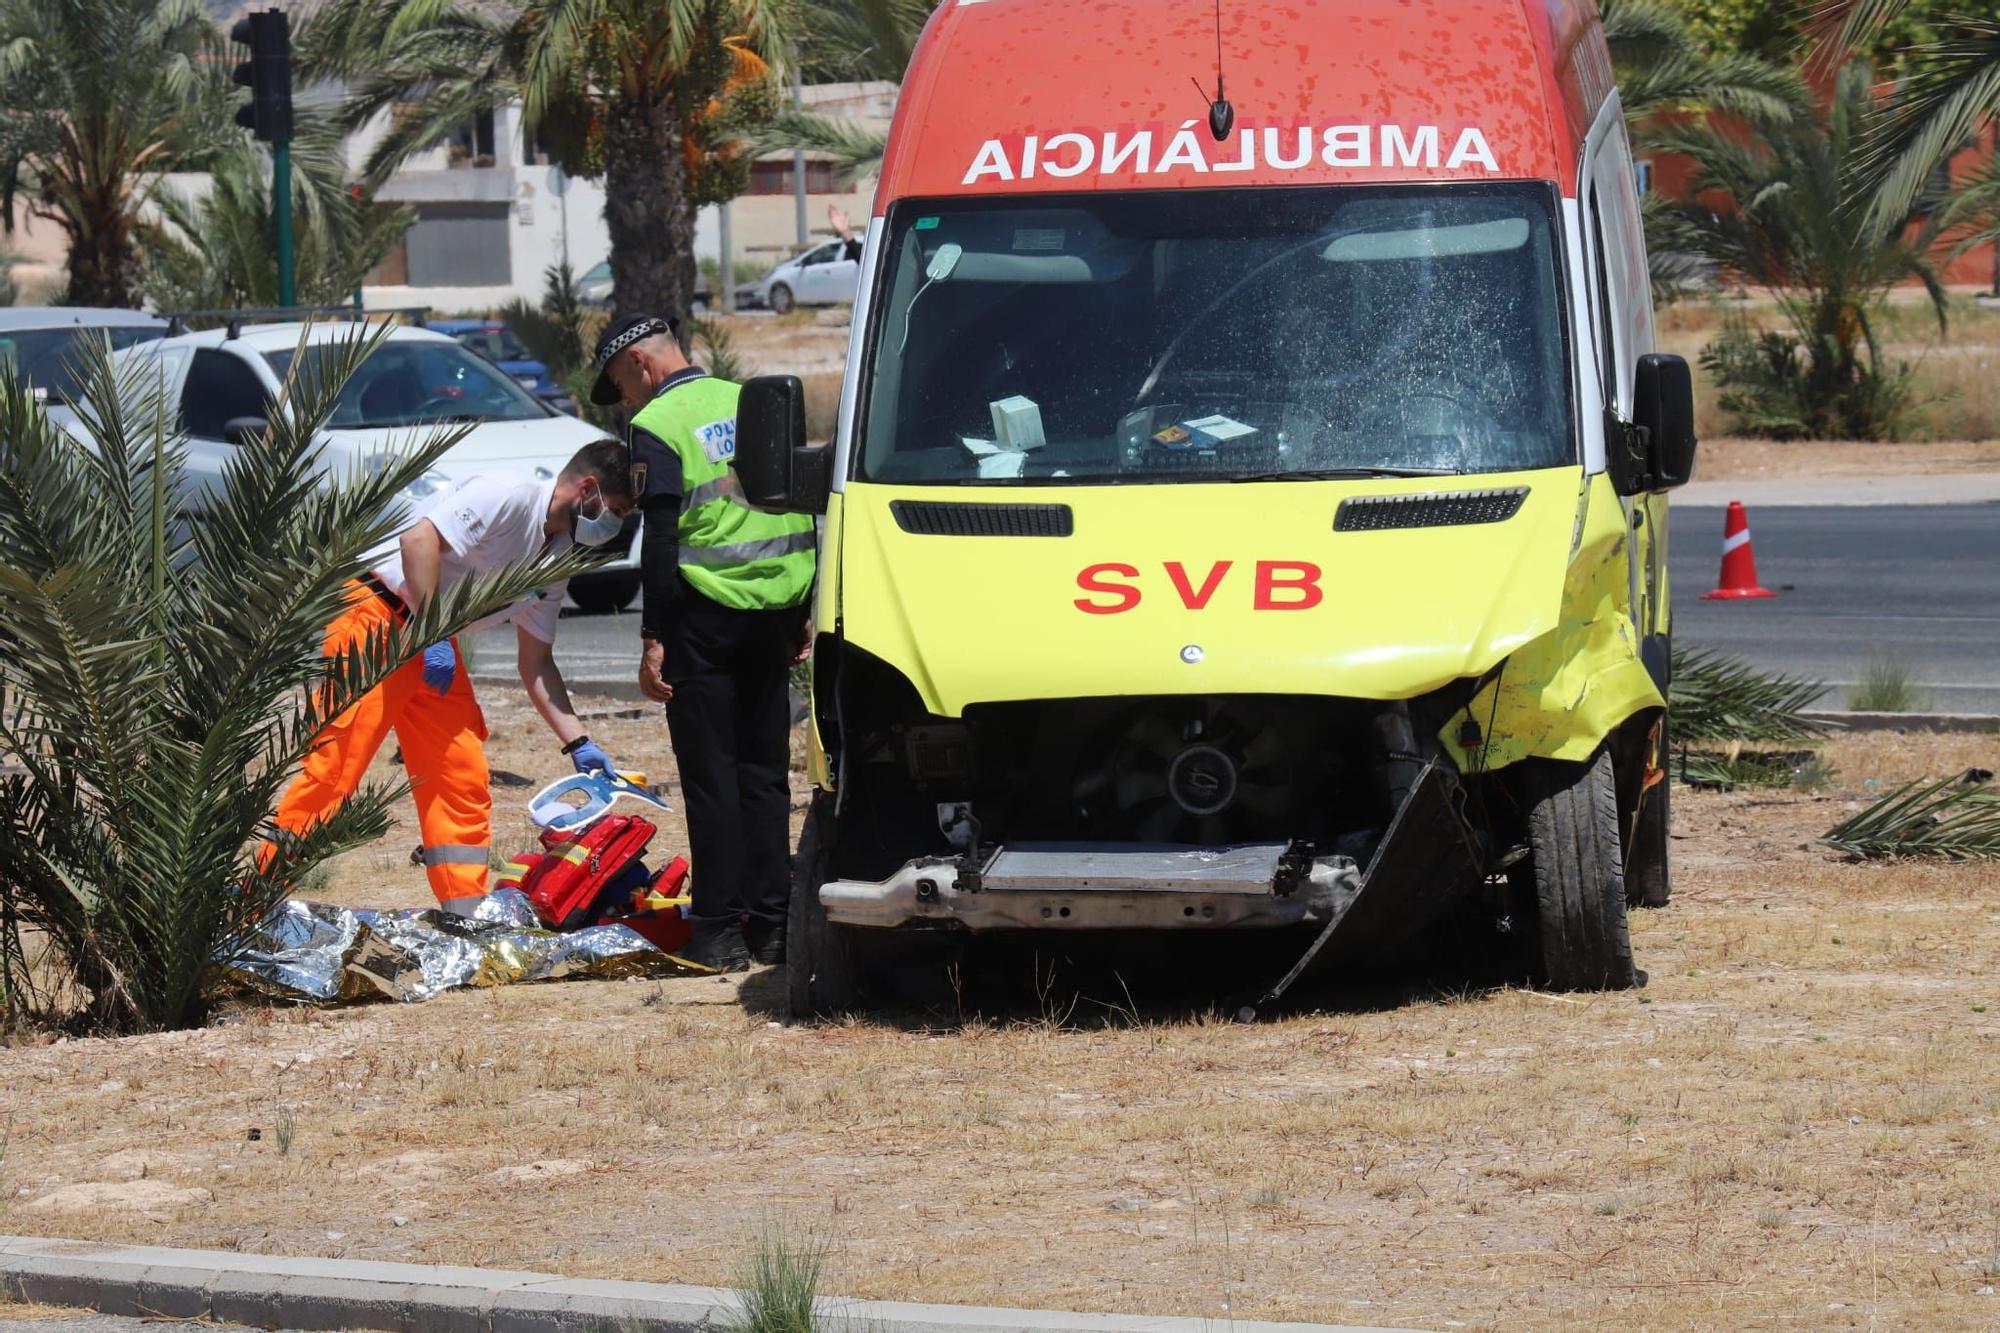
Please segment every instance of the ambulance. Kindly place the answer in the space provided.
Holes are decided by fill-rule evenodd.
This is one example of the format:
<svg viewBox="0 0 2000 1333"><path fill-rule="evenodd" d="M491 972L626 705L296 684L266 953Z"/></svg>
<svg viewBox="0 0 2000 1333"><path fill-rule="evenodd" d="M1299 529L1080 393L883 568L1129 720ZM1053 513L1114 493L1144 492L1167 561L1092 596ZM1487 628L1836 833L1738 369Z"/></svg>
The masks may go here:
<svg viewBox="0 0 2000 1333"><path fill-rule="evenodd" d="M1695 449L1689 368L1656 348L1635 172L1602 28L1591 0L943 0L923 35L903 85L866 241L836 438L808 443L795 379L752 381L740 406L737 470L752 504L822 515L811 709L812 802L798 854L789 936L792 1011L826 1015L866 1002L893 958L998 932L1230 932L1268 964L1245 984L1250 1005L1276 1003L1301 975L1339 972L1460 925L1552 988L1637 986L1627 907L1667 900L1668 491L1690 477Z"/></svg>

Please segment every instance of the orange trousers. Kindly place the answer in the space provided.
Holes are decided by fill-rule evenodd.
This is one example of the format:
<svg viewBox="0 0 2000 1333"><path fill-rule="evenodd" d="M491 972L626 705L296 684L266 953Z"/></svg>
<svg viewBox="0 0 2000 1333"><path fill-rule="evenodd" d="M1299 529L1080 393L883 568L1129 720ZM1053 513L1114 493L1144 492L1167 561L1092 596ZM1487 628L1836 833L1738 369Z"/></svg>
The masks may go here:
<svg viewBox="0 0 2000 1333"><path fill-rule="evenodd" d="M418 814L427 877L440 904L486 893L491 841L491 801L488 763L482 746L488 732L463 661L444 696L424 681L421 657L407 662L325 728L277 808L276 823L284 831L299 835L326 818L360 787L368 767L391 729L397 734ZM325 653L330 656L391 626L392 610L364 585L354 583L350 605L326 630Z"/></svg>

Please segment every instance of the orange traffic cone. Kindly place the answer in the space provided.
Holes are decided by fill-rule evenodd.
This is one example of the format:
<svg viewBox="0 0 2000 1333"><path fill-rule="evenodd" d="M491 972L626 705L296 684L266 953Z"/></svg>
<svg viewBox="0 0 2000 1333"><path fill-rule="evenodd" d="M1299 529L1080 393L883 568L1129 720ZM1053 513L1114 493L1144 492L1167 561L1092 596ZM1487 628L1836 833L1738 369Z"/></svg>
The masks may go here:
<svg viewBox="0 0 2000 1333"><path fill-rule="evenodd" d="M1701 595L1704 600L1771 598L1777 594L1759 584L1745 506L1740 501L1730 501L1726 515L1719 586Z"/></svg>

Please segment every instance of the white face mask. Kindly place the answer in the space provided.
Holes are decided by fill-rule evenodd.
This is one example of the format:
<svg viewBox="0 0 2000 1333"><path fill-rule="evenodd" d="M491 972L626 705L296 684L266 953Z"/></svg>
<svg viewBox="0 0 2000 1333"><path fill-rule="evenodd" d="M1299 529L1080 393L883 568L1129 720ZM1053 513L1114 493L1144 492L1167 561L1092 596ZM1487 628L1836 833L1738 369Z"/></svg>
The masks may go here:
<svg viewBox="0 0 2000 1333"><path fill-rule="evenodd" d="M600 493L598 500L598 512L593 516L583 515L580 505L576 515L573 536L578 544L594 548L603 546L613 540L621 532L624 521L623 517L612 512L604 503Z"/></svg>

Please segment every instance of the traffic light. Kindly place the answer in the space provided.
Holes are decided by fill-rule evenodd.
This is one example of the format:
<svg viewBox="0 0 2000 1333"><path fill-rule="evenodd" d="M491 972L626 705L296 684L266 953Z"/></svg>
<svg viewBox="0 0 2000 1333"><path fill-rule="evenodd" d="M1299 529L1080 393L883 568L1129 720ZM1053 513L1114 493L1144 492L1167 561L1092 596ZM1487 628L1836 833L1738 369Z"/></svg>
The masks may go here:
<svg viewBox="0 0 2000 1333"><path fill-rule="evenodd" d="M250 58L237 66L232 76L235 83L251 88L251 100L236 111L236 122L253 131L256 140L287 144L292 136L292 109L288 21L285 12L273 9L246 15L231 27L231 41L249 47Z"/></svg>

